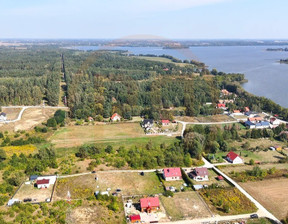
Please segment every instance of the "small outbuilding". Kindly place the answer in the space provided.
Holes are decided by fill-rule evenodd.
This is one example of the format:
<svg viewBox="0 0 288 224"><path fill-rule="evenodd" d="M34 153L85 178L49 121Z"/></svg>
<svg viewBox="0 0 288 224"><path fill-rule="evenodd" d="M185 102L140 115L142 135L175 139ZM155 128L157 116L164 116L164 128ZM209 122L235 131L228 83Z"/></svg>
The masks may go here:
<svg viewBox="0 0 288 224"><path fill-rule="evenodd" d="M120 121L121 120L121 116L117 113L115 113L111 116L110 120L111 118L111 121L114 121L112 122L116 121Z"/></svg>
<svg viewBox="0 0 288 224"><path fill-rule="evenodd" d="M130 215L130 218L129 216L131 223L140 223L141 222L141 218L139 214L137 215Z"/></svg>

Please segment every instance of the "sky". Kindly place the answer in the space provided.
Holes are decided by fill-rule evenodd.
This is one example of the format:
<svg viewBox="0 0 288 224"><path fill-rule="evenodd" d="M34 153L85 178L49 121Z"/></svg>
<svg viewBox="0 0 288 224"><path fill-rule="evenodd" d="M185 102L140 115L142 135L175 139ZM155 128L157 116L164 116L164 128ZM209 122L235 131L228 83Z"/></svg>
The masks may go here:
<svg viewBox="0 0 288 224"><path fill-rule="evenodd" d="M0 38L40 38L55 39L60 38L79 39L83 38L92 39L104 38L115 39L120 39L132 37L154 37L168 39L288 39L288 30L286 24L288 20L288 0L282 0L166 0L8 0L0 0Z"/></svg>

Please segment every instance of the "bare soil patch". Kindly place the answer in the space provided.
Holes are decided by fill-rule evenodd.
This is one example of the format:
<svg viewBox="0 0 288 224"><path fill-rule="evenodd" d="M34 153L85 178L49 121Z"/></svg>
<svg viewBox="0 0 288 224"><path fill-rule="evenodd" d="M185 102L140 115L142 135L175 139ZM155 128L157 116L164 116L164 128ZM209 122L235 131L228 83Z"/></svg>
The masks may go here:
<svg viewBox="0 0 288 224"><path fill-rule="evenodd" d="M288 210L288 202L287 198L288 192L288 178L281 178L277 179L272 179L254 182L240 183L239 184L250 194L267 209L275 215L278 219L282 219L286 217Z"/></svg>

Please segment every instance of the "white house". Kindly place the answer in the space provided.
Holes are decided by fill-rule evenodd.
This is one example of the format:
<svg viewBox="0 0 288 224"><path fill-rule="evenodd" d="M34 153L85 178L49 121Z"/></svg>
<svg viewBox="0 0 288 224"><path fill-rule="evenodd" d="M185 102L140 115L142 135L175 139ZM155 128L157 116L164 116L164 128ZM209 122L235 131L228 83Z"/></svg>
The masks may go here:
<svg viewBox="0 0 288 224"><path fill-rule="evenodd" d="M231 151L227 154L226 158L228 162L235 164L239 164L243 163L243 161L241 157L239 155L232 151Z"/></svg>
<svg viewBox="0 0 288 224"><path fill-rule="evenodd" d="M111 117L111 121L120 121L121 120L121 116L117 113L114 113Z"/></svg>
<svg viewBox="0 0 288 224"><path fill-rule="evenodd" d="M163 174L164 179L167 181L177 180L181 180L182 178L182 174L180 168L166 168L162 171L164 171Z"/></svg>
<svg viewBox="0 0 288 224"><path fill-rule="evenodd" d="M276 127L280 125L280 120L274 117L272 117L271 119L270 117L270 122L273 127Z"/></svg>
<svg viewBox="0 0 288 224"><path fill-rule="evenodd" d="M50 176L43 176L37 177L36 182L37 188L48 188L52 183L52 185L55 184L56 180L56 175L52 175Z"/></svg>
<svg viewBox="0 0 288 224"><path fill-rule="evenodd" d="M195 168L191 173L189 176L192 178L194 179L192 180L199 181L208 181L209 179L208 174L209 176L208 169L206 167L203 167L199 168Z"/></svg>
<svg viewBox="0 0 288 224"><path fill-rule="evenodd" d="M0 121L6 121L7 120L6 113L2 112L0 114Z"/></svg>

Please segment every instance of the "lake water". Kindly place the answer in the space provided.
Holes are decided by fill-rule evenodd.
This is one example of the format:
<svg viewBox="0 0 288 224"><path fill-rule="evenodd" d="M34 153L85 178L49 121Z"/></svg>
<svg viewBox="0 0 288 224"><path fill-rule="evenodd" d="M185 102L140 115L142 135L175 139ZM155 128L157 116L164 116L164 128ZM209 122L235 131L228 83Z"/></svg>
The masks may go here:
<svg viewBox="0 0 288 224"><path fill-rule="evenodd" d="M82 46L74 48L81 50L96 50L103 49L126 50L134 54L149 54L160 55L164 54L173 56L182 60L187 59L191 60L192 59L203 62L209 67L209 71L215 67L218 71L239 73L245 73L245 78L249 81L243 85L244 89L251 93L260 96L264 96L271 99L282 106L288 108L288 90L287 86L288 82L288 64L281 64L276 61L288 58L288 52L276 51L266 51L266 49L272 46L223 46L215 47L217 46L201 47L191 47L188 49L165 49L154 47L115 47L111 48L94 46ZM284 48L288 46L273 46L274 49L280 47Z"/></svg>

